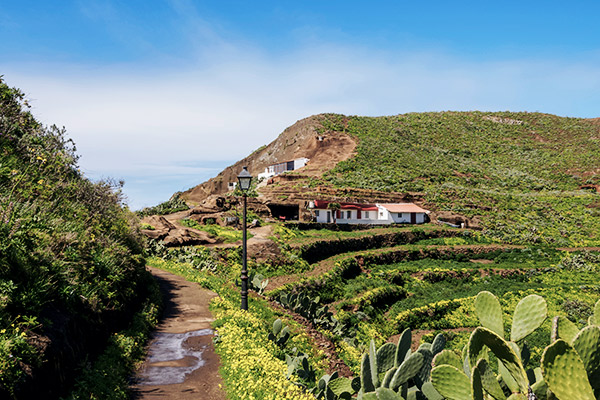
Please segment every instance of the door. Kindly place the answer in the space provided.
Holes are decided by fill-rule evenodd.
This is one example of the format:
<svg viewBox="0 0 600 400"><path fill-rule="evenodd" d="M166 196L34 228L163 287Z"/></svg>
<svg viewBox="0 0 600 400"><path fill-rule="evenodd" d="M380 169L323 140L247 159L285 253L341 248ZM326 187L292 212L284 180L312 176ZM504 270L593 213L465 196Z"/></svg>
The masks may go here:
<svg viewBox="0 0 600 400"><path fill-rule="evenodd" d="M416 213L411 213L411 224L416 224L417 222L416 217Z"/></svg>
<svg viewBox="0 0 600 400"><path fill-rule="evenodd" d="M330 223L331 221L331 211L327 211L327 223Z"/></svg>

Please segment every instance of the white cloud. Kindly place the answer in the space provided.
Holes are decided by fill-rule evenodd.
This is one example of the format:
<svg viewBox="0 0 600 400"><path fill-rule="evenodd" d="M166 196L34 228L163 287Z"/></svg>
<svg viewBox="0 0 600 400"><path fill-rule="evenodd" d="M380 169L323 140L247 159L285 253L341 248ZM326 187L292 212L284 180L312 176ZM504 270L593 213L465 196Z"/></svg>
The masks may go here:
<svg viewBox="0 0 600 400"><path fill-rule="evenodd" d="M258 147L271 141L284 129L299 119L321 112L334 112L363 115L386 115L417 111L456 110L490 110L539 111L571 116L590 117L597 116L597 105L600 98L600 67L596 60L569 62L550 60L516 60L493 62L476 62L438 53L404 54L387 54L376 51L330 46L291 51L284 57L268 55L256 50L229 46L224 53L216 52L210 61L182 66L123 65L107 67L72 65L14 65L1 60L0 68L8 85L19 87L33 99L33 112L41 121L65 126L77 145L83 169L95 176L123 176L135 180L154 176L158 179L180 176L190 180L184 188L200 183L196 176L206 177L207 170L195 170L194 165L225 164L243 157ZM139 198L144 190L129 195L132 206L148 203Z"/></svg>

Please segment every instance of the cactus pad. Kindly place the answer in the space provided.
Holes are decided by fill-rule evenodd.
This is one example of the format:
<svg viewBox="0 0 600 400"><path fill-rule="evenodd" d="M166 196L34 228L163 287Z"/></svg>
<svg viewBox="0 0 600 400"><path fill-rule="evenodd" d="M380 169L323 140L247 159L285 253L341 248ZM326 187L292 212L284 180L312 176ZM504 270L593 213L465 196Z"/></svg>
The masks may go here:
<svg viewBox="0 0 600 400"><path fill-rule="evenodd" d="M537 382L531 386L533 392L537 398L537 400L547 400L547 397L548 387L545 381L543 379L538 381Z"/></svg>
<svg viewBox="0 0 600 400"><path fill-rule="evenodd" d="M496 376L485 359L480 359L477 363L476 368L480 376L481 382L483 388L493 399L498 400L505 400L506 396L505 397L500 385L497 380Z"/></svg>
<svg viewBox="0 0 600 400"><path fill-rule="evenodd" d="M375 388L379 387L379 381L378 377L377 364L376 349L374 340L372 339L370 343L369 350L369 364L371 376L372 381Z"/></svg>
<svg viewBox="0 0 600 400"><path fill-rule="evenodd" d="M481 374L478 368L474 367L472 371L471 378L472 400L484 400L484 392L482 383Z"/></svg>
<svg viewBox="0 0 600 400"><path fill-rule="evenodd" d="M571 344L572 344L575 337L578 334L579 330L576 325L564 316L556 316L553 320L552 326L551 337L552 342L553 342L559 339L562 339Z"/></svg>
<svg viewBox="0 0 600 400"><path fill-rule="evenodd" d="M330 390L337 396L339 396L343 393L347 393L352 394L354 393L354 389L352 388L351 379L342 377L340 377L329 381L328 385L327 385Z"/></svg>
<svg viewBox="0 0 600 400"><path fill-rule="evenodd" d="M573 342L573 347L576 350L584 365L590 382L597 398L600 396L600 326L587 326L578 333Z"/></svg>
<svg viewBox="0 0 600 400"><path fill-rule="evenodd" d="M522 299L517 305L513 317L511 332L511 341L517 342L530 334L540 326L547 317L547 308L546 301L541 296L532 294Z"/></svg>
<svg viewBox="0 0 600 400"><path fill-rule="evenodd" d="M275 320L273 324L273 333L276 337L278 335L282 328L282 324L283 326L281 319L279 319L279 318Z"/></svg>
<svg viewBox="0 0 600 400"><path fill-rule="evenodd" d="M433 369L431 373L432 383L435 389L445 398L449 400L472 400L471 382L465 374L455 367L448 365L443 365Z"/></svg>
<svg viewBox="0 0 600 400"><path fill-rule="evenodd" d="M422 393L426 396L427 400L444 400L443 396L436 390L431 382L427 382L423 384L421 389Z"/></svg>
<svg viewBox="0 0 600 400"><path fill-rule="evenodd" d="M376 394L378 400L403 400L402 396L395 392L390 389L381 387L377 389Z"/></svg>
<svg viewBox="0 0 600 400"><path fill-rule="evenodd" d="M446 338L443 333L439 333L434 339L431 345L431 350L434 356L443 350L446 344Z"/></svg>
<svg viewBox="0 0 600 400"><path fill-rule="evenodd" d="M375 392L375 386L372 378L370 362L370 357L368 353L364 353L361 363L361 378L362 388L365 393L371 392Z"/></svg>
<svg viewBox="0 0 600 400"><path fill-rule="evenodd" d="M489 348L508 371L517 384L519 389L522 393L526 393L528 389L528 381L527 376L518 356L512 348L499 336L494 332L488 329L479 326L471 335L469 342L469 364L472 369L484 353L484 345Z"/></svg>
<svg viewBox="0 0 600 400"><path fill-rule="evenodd" d="M425 358L421 352L417 352L410 355L401 365L396 371L392 379L389 387L394 390L398 390L398 388L419 373L420 370L422 369Z"/></svg>
<svg viewBox="0 0 600 400"><path fill-rule="evenodd" d="M433 360L433 365L436 366L443 365L445 364L454 366L458 368L458 369L462 369L463 363L459 356L451 350L443 350L436 355Z"/></svg>
<svg viewBox="0 0 600 400"><path fill-rule="evenodd" d="M504 330L502 317L503 313L499 302L496 296L487 291L482 291L477 296L475 302L475 307L477 315L482 326L491 330L498 334L500 337L504 338Z"/></svg>
<svg viewBox="0 0 600 400"><path fill-rule="evenodd" d="M377 367L377 373L379 374L383 373L387 371L394 366L396 350L396 345L393 343L386 343L378 349L376 353Z"/></svg>
<svg viewBox="0 0 600 400"><path fill-rule="evenodd" d="M432 345L433 344L429 343L424 342L426 343L421 343L418 349L418 350L422 349L426 349L430 351L432 350Z"/></svg>
<svg viewBox="0 0 600 400"><path fill-rule="evenodd" d="M410 328L406 328L402 333L399 338L397 346L394 366L399 367L402 363L410 354L410 350L412 338L411 332Z"/></svg>
<svg viewBox="0 0 600 400"><path fill-rule="evenodd" d="M394 375L398 368L392 367L385 373L384 377L381 382L381 386L383 387L390 388L391 386L392 379Z"/></svg>
<svg viewBox="0 0 600 400"><path fill-rule="evenodd" d="M430 350L426 349L420 349L416 352L423 354L423 364L420 371L415 375L414 379L416 386L420 389L425 382L430 380L430 375L432 367L433 354Z"/></svg>
<svg viewBox="0 0 600 400"><path fill-rule="evenodd" d="M573 399L582 400L596 400L591 386L588 380L584 364L574 348L569 345L565 340L558 340L546 348L542 357L542 372L545 380L549 388L559 400L569 400Z"/></svg>

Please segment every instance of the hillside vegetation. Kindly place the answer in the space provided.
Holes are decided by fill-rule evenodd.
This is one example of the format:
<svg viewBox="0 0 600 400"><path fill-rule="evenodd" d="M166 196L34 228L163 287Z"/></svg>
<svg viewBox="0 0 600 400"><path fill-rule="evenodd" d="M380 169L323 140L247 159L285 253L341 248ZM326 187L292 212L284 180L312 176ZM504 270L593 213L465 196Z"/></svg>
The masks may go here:
<svg viewBox="0 0 600 400"><path fill-rule="evenodd" d="M600 182L600 128L594 121L535 113L440 112L407 114L387 117L367 117L328 115L321 129L347 132L358 140L356 156L342 162L312 185L329 184L339 188L348 187L400 192L421 192L427 205L434 210L450 211L468 218L480 216L486 233L500 241L514 243L521 242L570 246L599 246L600 202L595 189Z"/></svg>
<svg viewBox="0 0 600 400"><path fill-rule="evenodd" d="M293 202L325 197L341 201L382 201L388 193L423 205L432 211L433 221L446 215L465 219L473 229L443 228L434 224L341 232L321 225L273 223L274 238L281 252L278 262L249 259L251 296L249 313L239 311L239 289L232 285L240 276L241 260L239 249L173 249L150 261L159 267L186 276L220 293L220 300L213 303L218 331L217 350L221 357L228 395L243 398L410 399L522 399L534 392L538 399L599 398L598 362L585 355L599 344L600 289L597 278L600 265L599 244L599 127L595 121L531 113L445 112L373 118L327 114L318 117L311 126L316 135L350 135L357 144L355 154L321 176L299 170L260 189L259 200ZM555 379L552 370L576 369L578 376L568 383ZM252 368L238 364L249 353L260 351L262 356L252 359ZM286 379L305 389L301 396L286 386ZM565 353L578 363L568 366L559 362ZM572 384L581 386L583 395L562 389ZM581 344L593 335L592 346Z"/></svg>
<svg viewBox="0 0 600 400"><path fill-rule="evenodd" d="M55 398L69 388L76 370L90 362L104 347L110 334L127 327L133 314L140 309L147 296L148 278L144 268L142 240L131 213L123 206L118 184L107 182L92 183L78 171L74 144L65 138L63 129L44 126L34 119L21 92L8 86L0 78L0 398L33 398L40 395L45 398Z"/></svg>

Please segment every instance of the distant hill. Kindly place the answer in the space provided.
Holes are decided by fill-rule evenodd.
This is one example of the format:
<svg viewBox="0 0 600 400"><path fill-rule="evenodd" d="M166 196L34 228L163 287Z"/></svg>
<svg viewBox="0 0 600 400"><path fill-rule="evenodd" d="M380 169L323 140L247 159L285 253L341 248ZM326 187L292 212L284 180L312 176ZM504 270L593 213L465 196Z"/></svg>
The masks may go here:
<svg viewBox="0 0 600 400"><path fill-rule="evenodd" d="M518 242L571 246L600 246L600 123L594 119L565 118L541 113L481 112L438 112L434 113L413 113L384 117L367 117L326 114L310 117L288 128L273 142L227 169L217 177L186 192L183 197L194 202L201 202L207 195L227 193L226 182L233 182L242 165L249 165L251 173L256 176L268 165L297 157L307 157L311 159L307 166L260 189L265 202L301 202L313 198L332 198L355 201L375 201L382 198L414 201L433 211L433 217L456 222L464 222L503 242ZM324 146L327 140L336 141L338 146ZM338 150L337 157L330 158L332 148Z"/></svg>

